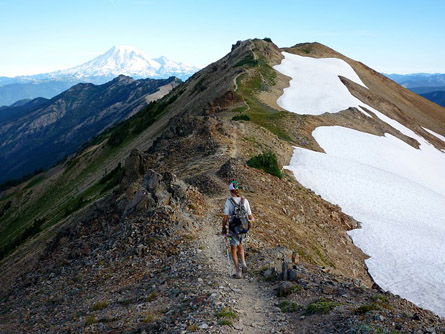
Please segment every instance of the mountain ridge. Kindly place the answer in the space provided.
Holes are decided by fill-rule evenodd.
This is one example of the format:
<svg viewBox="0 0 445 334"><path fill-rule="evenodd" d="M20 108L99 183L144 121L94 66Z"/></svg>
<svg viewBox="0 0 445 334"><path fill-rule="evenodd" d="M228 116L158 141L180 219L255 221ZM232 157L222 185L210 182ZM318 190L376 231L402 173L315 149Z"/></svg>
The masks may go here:
<svg viewBox="0 0 445 334"><path fill-rule="evenodd" d="M288 165L295 146L323 151L311 133L318 126L348 126L379 136L389 133L414 147L417 141L374 117L367 117L357 108L349 108L336 114L300 115L285 111L275 103L290 79L272 68L284 59L278 46L263 40L248 40L234 44L229 54L197 73L162 99L97 138L62 165L4 194L0 203L3 223L0 230L11 239L20 233L15 223L33 226L36 218L45 219L37 235L25 240L25 244L0 263L7 292L0 297L3 304L19 312L6 311L0 315L4 330L18 328L46 330L46 323L34 320L57 309L61 315L53 318L54 331L70 328L89 331L122 330L181 333L184 329L220 333L242 330L247 333L294 332L301 330L312 333L416 331L430 329L437 331L444 325L443 320L403 299L379 288L369 276L365 262L367 256L354 245L346 232L359 227L360 223L304 186L286 169L281 179L249 166L247 160L269 150L275 153L281 166ZM414 120L419 119L428 128L443 117L433 104L420 98L356 62L350 61L370 91L346 78L341 79L352 93L376 108L412 127L441 149L445 143L420 128ZM227 184L234 179L240 182L241 190L250 201L256 220L249 236L247 259L251 269L247 279L235 281L227 277L224 243L219 234L223 203L227 196ZM307 44L291 51L296 54L306 55L330 53L318 45ZM425 114L414 118L414 110L426 105ZM432 129L441 134L445 131L437 125ZM250 120L233 120L240 115ZM31 296L25 306L23 296ZM401 113L406 105L409 115Z"/></svg>
<svg viewBox="0 0 445 334"><path fill-rule="evenodd" d="M66 156L71 154L87 140L101 132L116 122L131 116L148 103L150 96L155 94L160 88L171 84L175 85L177 79L157 80L152 79L136 80L122 75L102 85L96 85L89 83L81 83L74 86L50 100L42 99L35 99L20 107L3 110L0 115L4 115L4 119L0 124L2 144L0 148L2 165L1 169L2 181L14 178L19 178L37 169L49 167Z"/></svg>

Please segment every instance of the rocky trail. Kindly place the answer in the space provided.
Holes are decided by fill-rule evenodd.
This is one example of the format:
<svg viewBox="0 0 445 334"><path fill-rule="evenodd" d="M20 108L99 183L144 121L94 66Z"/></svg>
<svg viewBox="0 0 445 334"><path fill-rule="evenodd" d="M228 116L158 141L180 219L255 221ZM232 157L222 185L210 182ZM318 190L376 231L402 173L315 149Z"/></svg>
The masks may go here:
<svg viewBox="0 0 445 334"><path fill-rule="evenodd" d="M277 306L278 300L269 286L259 281L255 278L252 270L243 275L243 279L237 279L229 277L236 272L230 254L230 276L227 261L226 242L220 232L222 215L218 213L224 203L226 197L218 197L212 199L209 204L208 213L206 217L204 217L200 237L201 244L205 245L203 253L209 262L209 270L215 281L220 282L220 286L227 287L233 303L233 310L239 318L234 320L231 326L215 327L215 333L286 333L289 329L288 324L285 324L285 317ZM246 255L248 266L249 248L248 250L248 239L246 245Z"/></svg>

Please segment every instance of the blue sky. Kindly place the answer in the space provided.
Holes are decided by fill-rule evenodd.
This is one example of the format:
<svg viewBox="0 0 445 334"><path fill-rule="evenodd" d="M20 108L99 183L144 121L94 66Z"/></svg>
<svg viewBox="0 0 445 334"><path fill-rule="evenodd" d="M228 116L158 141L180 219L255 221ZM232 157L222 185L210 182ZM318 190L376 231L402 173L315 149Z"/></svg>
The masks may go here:
<svg viewBox="0 0 445 334"><path fill-rule="evenodd" d="M441 0L360 0L277 0L273 1L229 0L222 1L200 0L0 0L0 76L41 73L71 67L89 60L106 51L114 45L131 45L154 57L163 55L175 60L202 67L220 58L230 51L231 45L238 40L269 37L280 47L291 46L297 43L317 41L326 45L381 72L392 73L436 72L445 73L445 1Z"/></svg>

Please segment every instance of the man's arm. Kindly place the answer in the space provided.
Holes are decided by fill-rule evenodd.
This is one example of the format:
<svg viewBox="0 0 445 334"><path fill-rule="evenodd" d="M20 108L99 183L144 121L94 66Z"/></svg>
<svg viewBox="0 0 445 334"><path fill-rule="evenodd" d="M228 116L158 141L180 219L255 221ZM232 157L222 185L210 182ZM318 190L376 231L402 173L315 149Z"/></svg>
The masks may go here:
<svg viewBox="0 0 445 334"><path fill-rule="evenodd" d="M224 215L222 223L222 234L227 234L228 230L227 227L227 223L229 220L229 215Z"/></svg>

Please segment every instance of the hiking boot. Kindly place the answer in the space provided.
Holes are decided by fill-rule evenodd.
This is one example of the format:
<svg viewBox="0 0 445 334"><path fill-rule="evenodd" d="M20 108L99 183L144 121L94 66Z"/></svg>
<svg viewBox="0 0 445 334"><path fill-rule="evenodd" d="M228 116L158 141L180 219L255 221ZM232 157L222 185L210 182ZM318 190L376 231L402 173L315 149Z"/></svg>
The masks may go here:
<svg viewBox="0 0 445 334"><path fill-rule="evenodd" d="M236 269L236 273L232 276L237 279L241 279L242 277L242 271L238 269L237 271Z"/></svg>
<svg viewBox="0 0 445 334"><path fill-rule="evenodd" d="M242 273L246 273L248 270L248 268L245 262L243 262L242 264L241 262L240 268L241 266Z"/></svg>

